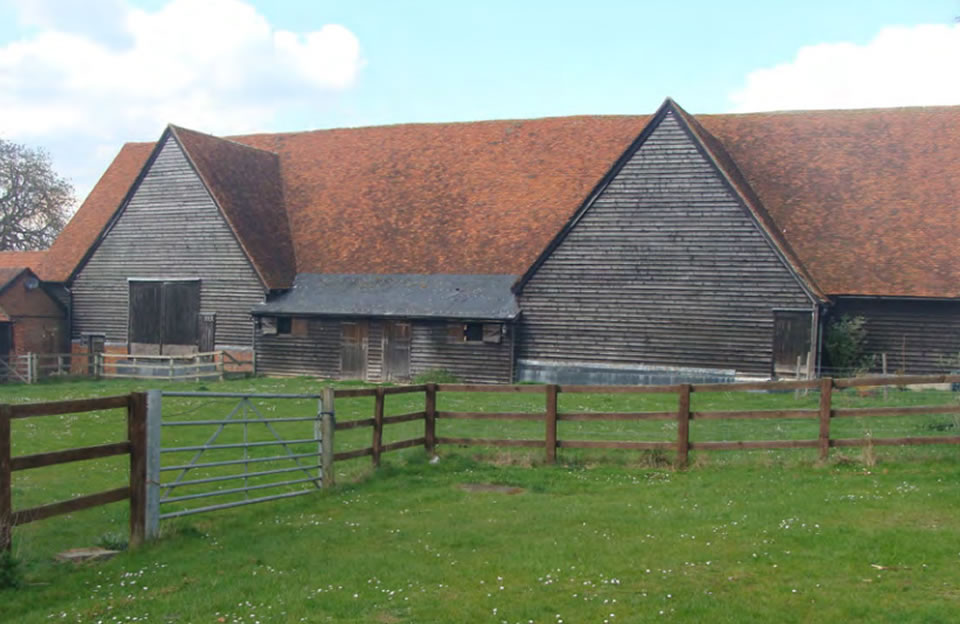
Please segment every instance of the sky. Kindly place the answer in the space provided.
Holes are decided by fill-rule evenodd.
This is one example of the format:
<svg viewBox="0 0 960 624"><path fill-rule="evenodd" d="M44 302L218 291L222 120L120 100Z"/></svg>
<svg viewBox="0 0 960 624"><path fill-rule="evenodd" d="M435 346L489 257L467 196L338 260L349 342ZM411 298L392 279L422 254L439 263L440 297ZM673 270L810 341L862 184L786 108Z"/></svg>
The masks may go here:
<svg viewBox="0 0 960 624"><path fill-rule="evenodd" d="M157 140L168 122L217 135L390 124L593 114L649 114L669 95L692 114L807 109L960 104L960 0L699 1L529 0L466 2L447 0L0 0L0 138L47 150L56 170L73 183L81 202L124 142Z"/></svg>

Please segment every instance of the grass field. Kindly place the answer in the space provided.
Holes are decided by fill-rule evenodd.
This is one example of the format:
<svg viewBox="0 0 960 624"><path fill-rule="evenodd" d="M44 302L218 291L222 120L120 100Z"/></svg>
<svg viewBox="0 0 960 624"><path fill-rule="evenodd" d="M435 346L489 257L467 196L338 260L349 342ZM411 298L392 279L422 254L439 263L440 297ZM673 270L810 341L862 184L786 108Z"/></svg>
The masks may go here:
<svg viewBox="0 0 960 624"><path fill-rule="evenodd" d="M669 453L560 451L558 466L542 466L542 451L443 448L435 465L418 448L385 455L383 468L373 474L368 458L337 463L338 488L313 495L163 522L161 540L105 563L77 567L52 563L52 555L61 549L121 540L126 528L126 506L117 504L16 528L15 549L26 570L26 586L0 592L0 622L456 622L819 621L954 622L960 609L960 464L955 446L834 450L829 463L817 464L815 450L727 452L694 455L690 471L671 470ZM21 508L122 485L127 474L123 457L14 473L14 505ZM124 437L123 415L118 411L14 421L14 455L114 441ZM814 420L692 422L693 440L810 439L817 434ZM951 416L836 420L834 437L943 435L958 429ZM593 440L672 440L674 422L623 423L561 422L559 438ZM141 383L77 382L0 388L0 401L19 402L115 394L148 387ZM816 407L817 395L718 393L694 396L693 410ZM655 411L675 408L676 396L560 395L560 411ZM464 411L542 411L542 397L537 395L441 394L438 409ZM440 422L439 435L543 439L541 423ZM256 379L205 385L164 385L169 389L317 393L323 385L307 379ZM835 397L839 406L955 403L952 392L891 392L890 401L846 391ZM234 403L186 398L165 400L165 418L223 418ZM317 406L308 400L258 404L263 412L308 416ZM370 417L373 399L338 400L339 419ZM388 396L386 415L422 409L422 395ZM337 451L369 445L370 429L338 432ZM212 429L175 428L164 445L205 441ZM422 422L388 427L385 442L422 435ZM304 423L289 423L281 432L291 437L307 437ZM250 427L249 439L270 434Z"/></svg>

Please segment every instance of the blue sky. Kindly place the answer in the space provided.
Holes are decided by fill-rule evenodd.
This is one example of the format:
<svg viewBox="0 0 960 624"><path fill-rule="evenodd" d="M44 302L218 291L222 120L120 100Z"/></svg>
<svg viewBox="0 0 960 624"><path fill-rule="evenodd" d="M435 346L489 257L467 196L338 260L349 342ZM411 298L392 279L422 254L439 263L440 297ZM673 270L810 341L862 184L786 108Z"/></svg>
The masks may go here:
<svg viewBox="0 0 960 624"><path fill-rule="evenodd" d="M124 141L156 139L167 121L217 134L398 123L585 114L650 113L668 94L694 114L802 108L959 104L960 0L877 2L619 2L596 0L589 2L317 1L183 0L0 0L0 137L46 148L83 197Z"/></svg>

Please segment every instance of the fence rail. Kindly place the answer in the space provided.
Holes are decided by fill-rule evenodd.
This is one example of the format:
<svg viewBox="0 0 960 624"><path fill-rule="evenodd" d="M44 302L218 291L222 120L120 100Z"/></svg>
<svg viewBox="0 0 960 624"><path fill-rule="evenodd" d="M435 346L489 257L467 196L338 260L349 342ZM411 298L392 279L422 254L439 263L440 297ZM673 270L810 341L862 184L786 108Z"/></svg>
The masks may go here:
<svg viewBox="0 0 960 624"><path fill-rule="evenodd" d="M558 449L606 449L674 451L677 466L685 466L691 451L771 449L817 449L820 459L827 459L831 448L904 445L960 444L960 435L914 436L857 439L831 436L831 422L846 418L881 418L935 414L960 415L960 404L916 406L840 407L835 406L834 389L960 383L960 375L921 376L807 380L734 384L681 384L657 386L509 385L430 384L411 386L337 389L327 387L321 395L166 392L155 391L118 396L18 405L0 404L0 548L10 549L13 527L41 519L129 499L131 546L156 533L158 520L302 495L334 484L334 462L369 457L375 468L385 453L421 446L431 455L439 444L541 449L548 463L556 461ZM17 471L126 454L130 457L129 483L122 487L22 510L12 509L11 474ZM108 409L126 409L128 439L91 446L12 457L11 453L11 423L17 419L87 412ZM690 440L691 421L807 419L818 424L816 437L809 439L772 440ZM817 408L753 410L691 410L691 397L708 392L788 391L798 389L819 390ZM579 440L558 438L558 422L585 422L676 422L675 440ZM675 410L636 412L561 411L558 398L564 394L663 394L676 396ZM498 413L437 410L438 394L476 392L542 395L543 411ZM514 439L437 435L437 421L467 420L542 423L544 435ZM236 399L238 403L226 417L161 422L161 396ZM250 399L316 399L318 410L311 416L283 415L269 419ZM161 427L181 428L191 426L215 427L217 431L203 444L190 443L164 448L160 445ZM335 400L373 398L371 417L337 422ZM423 409L385 416L387 397L412 394L423 394ZM370 428L370 446L336 451L335 432ZM182 502L242 493L245 499L159 513L160 502ZM272 423L314 421L312 438L286 439L273 430ZM386 427L422 421L424 434L384 444L383 436ZM242 480L243 486L197 493L170 495L177 488ZM244 457L200 462L205 451L242 448ZM243 426L243 443L215 441L226 426ZM245 429L251 425L266 426L274 437L267 440L247 440ZM160 453L188 452L193 458L175 465L161 466ZM240 465L244 472L235 474L189 474L192 470ZM308 483L316 487L252 497L247 494L271 488L284 488ZM284 451L264 457L246 454L247 448L282 447ZM251 484L250 479L290 473L288 480ZM161 473L176 473L174 479L162 482ZM263 463L288 462L278 469ZM316 444L309 449L291 447Z"/></svg>
<svg viewBox="0 0 960 624"><path fill-rule="evenodd" d="M378 465L383 452L422 445L432 454L437 444L544 449L547 462L555 462L557 449L615 449L676 451L676 465L686 465L690 451L817 448L821 460L828 457L830 448L838 447L949 444L960 444L960 436L911 436L891 438L852 439L831 437L831 421L840 418L886 417L934 414L960 414L960 404L896 407L834 408L833 389L960 383L960 375L916 375L912 376L879 376L845 379L808 379L730 384L715 383L644 386L430 384L390 388L366 388L335 390L333 394L336 399L375 397L373 417L335 423L334 430L341 431L368 427L373 430L370 447L337 452L332 456L335 461L371 456L374 467ZM691 441L689 423L704 420L810 419L819 423L817 438L806 440ZM817 389L820 393L820 406L812 409L727 410L691 410L691 394L714 392L779 392ZM633 441L558 440L558 421L600 422L673 421L677 423L677 438L670 441L637 440ZM646 412L567 412L558 410L558 395L577 394L672 394L677 396L677 409L668 411ZM544 410L535 412L462 412L436 410L437 394L467 392L540 394L544 396ZM444 421L481 420L539 422L544 424L543 439L516 439L437 436L437 420ZM383 416L385 396L418 392L425 394L425 411L387 417ZM425 423L423 437L382 445L383 426L422 419Z"/></svg>
<svg viewBox="0 0 960 624"><path fill-rule="evenodd" d="M142 393L89 399L17 405L0 404L0 550L10 550L13 528L28 523L81 510L130 499L130 546L139 545L145 537L146 461L147 436L146 421L146 395ZM117 455L130 455L130 472L128 485L67 500L20 510L12 509L12 472ZM118 442L15 457L11 455L12 440L11 424L14 419L87 412L125 407L127 414L127 440Z"/></svg>

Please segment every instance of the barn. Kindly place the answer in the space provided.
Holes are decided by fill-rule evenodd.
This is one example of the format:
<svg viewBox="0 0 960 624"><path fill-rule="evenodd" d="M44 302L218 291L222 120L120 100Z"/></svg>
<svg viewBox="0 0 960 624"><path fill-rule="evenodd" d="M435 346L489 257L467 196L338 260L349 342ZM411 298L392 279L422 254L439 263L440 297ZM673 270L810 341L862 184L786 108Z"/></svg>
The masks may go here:
<svg viewBox="0 0 960 624"><path fill-rule="evenodd" d="M70 289L70 331L75 352L96 343L116 352L172 354L219 348L254 360L259 372L398 382L440 368L468 381L564 380L626 383L793 375L798 359L812 372L827 366L821 345L828 320L846 313L865 317L869 351L888 354L893 370L931 373L960 351L960 265L952 248L960 229L955 208L960 197L960 107L945 107L692 116L669 99L651 116L596 116L341 129L219 138L170 125L155 143L126 145L44 259L45 279Z"/></svg>

